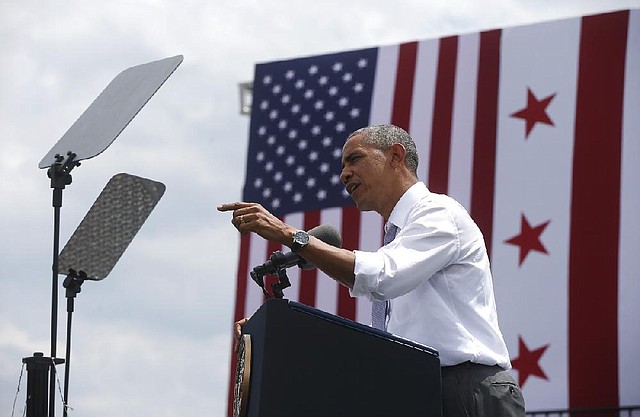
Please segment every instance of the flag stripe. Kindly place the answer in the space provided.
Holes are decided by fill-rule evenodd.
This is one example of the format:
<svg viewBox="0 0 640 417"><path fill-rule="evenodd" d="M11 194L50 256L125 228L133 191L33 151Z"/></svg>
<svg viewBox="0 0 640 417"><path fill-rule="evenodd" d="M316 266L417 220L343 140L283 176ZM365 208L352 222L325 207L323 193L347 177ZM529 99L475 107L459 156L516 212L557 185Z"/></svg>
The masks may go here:
<svg viewBox="0 0 640 417"><path fill-rule="evenodd" d="M250 234L250 245L248 265L249 269L266 262L266 254L269 253L267 247L267 241L254 234ZM264 301L263 293L247 274L244 278L247 282L246 300L245 309L245 316L247 317L251 316Z"/></svg>
<svg viewBox="0 0 640 417"><path fill-rule="evenodd" d="M412 111L409 132L413 138L416 144L419 159L418 172L418 178L422 180L426 183L428 178L430 155L430 141L432 130L432 121L434 101L434 94L437 70L439 47L439 43L436 39L435 40L421 41L418 45L418 54L416 62L416 72L414 82L414 90L412 100Z"/></svg>
<svg viewBox="0 0 640 417"><path fill-rule="evenodd" d="M469 34L459 37L458 54L456 69L456 77L454 91L454 109L452 122L451 143L451 152L448 179L448 194L454 198L469 211L470 209L471 185L473 158L474 115L476 110L476 98L478 63L479 34Z"/></svg>
<svg viewBox="0 0 640 417"><path fill-rule="evenodd" d="M418 42L411 42L400 45L400 51L397 66L398 67L395 86L394 103L391 118L391 123L408 131L410 130L410 123L413 92L417 58L418 46ZM378 244L382 246L382 239Z"/></svg>
<svg viewBox="0 0 640 417"><path fill-rule="evenodd" d="M266 247L263 257L264 260L268 260L274 252L282 250L282 245L277 242L272 241L268 241ZM264 288L271 294L272 288L272 284L278 281L277 277L272 275L268 275L264 277ZM261 303L266 299L264 293L262 296Z"/></svg>
<svg viewBox="0 0 640 417"><path fill-rule="evenodd" d="M570 233L569 279L569 407L609 407L618 405L617 299L620 190L621 138L624 83L625 51L628 21L628 11L604 15L585 17L582 22L576 111L572 201Z"/></svg>
<svg viewBox="0 0 640 417"><path fill-rule="evenodd" d="M301 269L297 268L288 268L287 274L291 283L291 286L285 290L285 298L294 301L299 301L300 297L300 293ZM289 214L284 217L284 222L297 229L304 229L304 212L297 212ZM261 239L258 235L256 238Z"/></svg>
<svg viewBox="0 0 640 417"><path fill-rule="evenodd" d="M329 312L332 314L338 314L338 304L339 284L322 271L315 268L317 282L315 307L321 310ZM321 210L320 220L319 224L326 225L332 225L339 231L342 226L342 209L337 207L335 208L329 208ZM353 317L346 317L351 319Z"/></svg>
<svg viewBox="0 0 640 417"><path fill-rule="evenodd" d="M625 76L625 100L622 154L621 203L620 226L618 323L619 345L619 393L621 405L639 404L640 400L638 392L640 385L640 362L637 357L640 350L640 328L637 319L640 308L640 280L637 279L640 268L640 258L637 253L640 243L640 223L637 217L640 212L640 188L637 183L640 178L640 141L637 136L640 131L640 63L640 50L638 43L640 39L640 10L635 10L630 13Z"/></svg>
<svg viewBox="0 0 640 417"><path fill-rule="evenodd" d="M240 248L238 272L237 273L236 301L234 317L234 322L244 317L246 309L247 277L249 273L248 269L248 265L250 245L250 235L241 235L240 242Z"/></svg>
<svg viewBox="0 0 640 417"><path fill-rule="evenodd" d="M498 94L500 59L501 30L494 30L481 33L480 38L475 128L474 141L474 154L471 205L471 215L474 219L483 233L488 252L492 246L493 213L496 145L496 137L498 110Z"/></svg>
<svg viewBox="0 0 640 417"><path fill-rule="evenodd" d="M316 306L317 273L317 269L312 269L310 270L302 270L300 273L300 302L307 305L312 306ZM314 210L312 211L305 212L303 229L308 230L319 225L320 223L320 216L321 214L319 210Z"/></svg>
<svg viewBox="0 0 640 417"><path fill-rule="evenodd" d="M346 207L342 209L342 220L341 233L343 241L342 247L346 249L353 250L358 248L358 236L360 236L361 217L359 211L354 207ZM347 287L340 285L338 289L338 303L337 314L346 318L356 319L356 299L351 297Z"/></svg>
<svg viewBox="0 0 640 417"><path fill-rule="evenodd" d="M360 233L358 245L359 249L365 251L375 251L380 248L383 237L383 218L374 212L370 211L360 213ZM357 299L356 316L357 321L367 324L371 324L371 303L366 299L361 297Z"/></svg>
<svg viewBox="0 0 640 417"><path fill-rule="evenodd" d="M417 51L417 42L409 42L401 45L398 59L394 102L392 112L392 123L409 131L413 88L415 74Z"/></svg>
<svg viewBox="0 0 640 417"><path fill-rule="evenodd" d="M379 48L377 55L377 59L373 90L369 124L378 124L389 123L394 102L394 90L397 73L398 58L400 49L399 46L387 46Z"/></svg>
<svg viewBox="0 0 640 417"><path fill-rule="evenodd" d="M439 52L437 78L435 88L435 98L433 118L428 184L431 191L438 193L448 193L448 180L451 140L452 120L454 99L458 43L458 36L441 38Z"/></svg>

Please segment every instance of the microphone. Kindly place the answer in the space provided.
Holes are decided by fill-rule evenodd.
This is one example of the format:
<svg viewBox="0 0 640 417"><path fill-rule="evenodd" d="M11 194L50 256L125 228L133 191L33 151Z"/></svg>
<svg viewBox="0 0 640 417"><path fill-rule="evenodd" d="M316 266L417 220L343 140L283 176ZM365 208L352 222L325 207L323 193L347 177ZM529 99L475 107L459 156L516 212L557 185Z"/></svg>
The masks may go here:
<svg viewBox="0 0 640 417"><path fill-rule="evenodd" d="M314 265L296 253L292 252L283 253L282 251L275 251L267 261L261 265L254 268L251 274L253 276L255 274L261 276L277 273L280 270L289 268L297 265L302 269L308 270L316 268ZM319 225L309 230L308 233L324 242L336 247L341 247L342 241L339 231L334 227L330 225Z"/></svg>

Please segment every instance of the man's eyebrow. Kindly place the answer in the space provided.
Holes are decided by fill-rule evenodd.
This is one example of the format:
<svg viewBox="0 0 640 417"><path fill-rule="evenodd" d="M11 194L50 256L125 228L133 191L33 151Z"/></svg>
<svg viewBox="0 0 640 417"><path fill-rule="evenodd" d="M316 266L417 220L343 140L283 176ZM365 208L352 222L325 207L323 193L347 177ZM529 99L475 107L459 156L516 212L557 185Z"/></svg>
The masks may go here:
<svg viewBox="0 0 640 417"><path fill-rule="evenodd" d="M346 162L351 162L357 155L358 157L358 150L354 150L347 154L348 155L343 156L342 160Z"/></svg>

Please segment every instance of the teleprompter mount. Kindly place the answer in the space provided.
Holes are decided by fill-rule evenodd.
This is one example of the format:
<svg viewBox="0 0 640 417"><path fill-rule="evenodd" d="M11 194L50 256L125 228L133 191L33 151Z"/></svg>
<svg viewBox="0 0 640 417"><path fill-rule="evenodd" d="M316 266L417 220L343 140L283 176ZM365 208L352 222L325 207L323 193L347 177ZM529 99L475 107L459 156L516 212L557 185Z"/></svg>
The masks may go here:
<svg viewBox="0 0 640 417"><path fill-rule="evenodd" d="M71 171L80 165L80 161L94 157L106 150L182 62L184 57L178 55L172 57L128 68L116 76L69 129L41 160L38 167L47 170L53 192L52 204L54 209L51 322L51 351L49 359L36 352L33 357L23 359L28 371L27 417L55 416L55 365L64 362L56 357L57 351L58 273L68 274L65 284L68 296L74 299L85 279L82 274L85 270L77 270L61 272L59 266L60 213L62 205L62 190L72 182ZM64 414L67 415L68 379L65 383ZM48 376L48 392L47 396L47 374ZM69 317L68 330L69 335L70 321Z"/></svg>

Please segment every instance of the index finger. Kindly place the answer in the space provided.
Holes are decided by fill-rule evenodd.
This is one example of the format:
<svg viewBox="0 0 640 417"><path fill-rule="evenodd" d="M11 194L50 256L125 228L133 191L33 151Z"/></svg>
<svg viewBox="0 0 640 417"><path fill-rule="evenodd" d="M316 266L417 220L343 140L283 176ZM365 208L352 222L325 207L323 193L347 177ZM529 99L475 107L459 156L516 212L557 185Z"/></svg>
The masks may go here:
<svg viewBox="0 0 640 417"><path fill-rule="evenodd" d="M241 202L236 202L232 203L227 203L217 206L217 210L222 212L227 211L235 210L240 208L247 207L251 205L251 203Z"/></svg>

